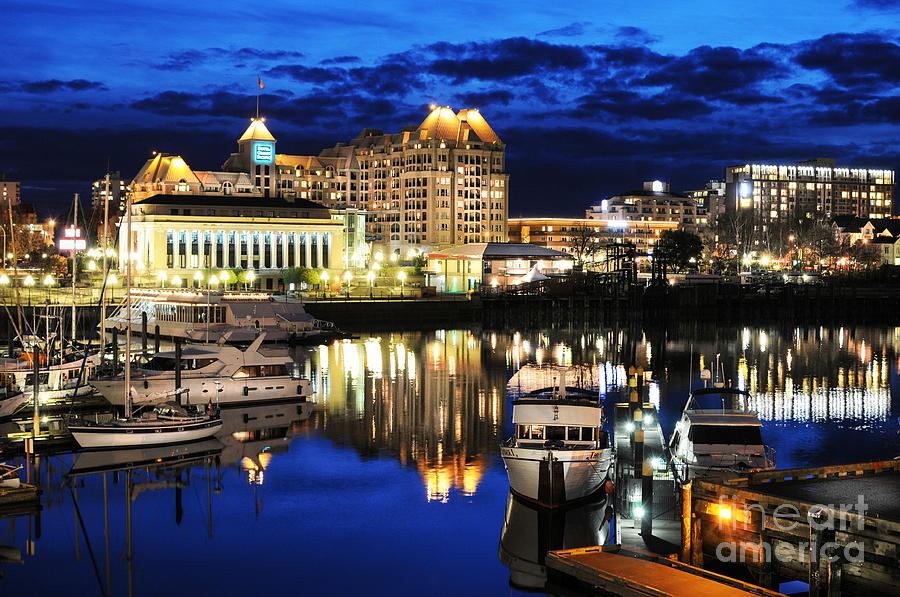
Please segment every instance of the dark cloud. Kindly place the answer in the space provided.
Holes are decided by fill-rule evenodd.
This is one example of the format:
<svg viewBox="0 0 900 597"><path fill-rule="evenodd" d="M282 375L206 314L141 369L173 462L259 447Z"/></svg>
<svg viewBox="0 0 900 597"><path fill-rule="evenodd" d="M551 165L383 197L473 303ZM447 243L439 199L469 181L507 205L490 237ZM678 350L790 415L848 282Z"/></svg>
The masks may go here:
<svg viewBox="0 0 900 597"><path fill-rule="evenodd" d="M786 73L781 63L754 49L745 50L729 47L716 47L702 46L692 50L684 56L677 58L639 78L635 82L641 85L652 87L665 87L677 93L707 98L713 98L751 88L765 81L786 77Z"/></svg>
<svg viewBox="0 0 900 597"><path fill-rule="evenodd" d="M204 50L190 49L171 53L167 55L161 63L154 64L153 67L160 70L179 71L185 71L205 63L217 61L229 63L234 67L245 68L248 60L265 61L284 60L301 58L305 55L301 52L286 50L263 50L256 48L245 47L240 49L208 48Z"/></svg>
<svg viewBox="0 0 900 597"><path fill-rule="evenodd" d="M476 108L494 105L509 105L515 98L514 94L508 90L498 89L497 90L478 92L471 92L455 95L456 99L462 105Z"/></svg>
<svg viewBox="0 0 900 597"><path fill-rule="evenodd" d="M591 26L591 22L575 22L563 27L544 31L537 34L538 37L546 36L551 37L557 36L560 37L573 37L583 35L587 26Z"/></svg>
<svg viewBox="0 0 900 597"><path fill-rule="evenodd" d="M659 38L638 27L630 26L622 26L617 29L616 33L616 37L624 41L635 43L646 44L654 43L659 40Z"/></svg>
<svg viewBox="0 0 900 597"><path fill-rule="evenodd" d="M825 73L838 85L845 87L862 87L873 89L896 86L900 81L900 45L880 34L872 33L842 33L826 35L818 39L797 44L796 63L807 69L819 70Z"/></svg>
<svg viewBox="0 0 900 597"><path fill-rule="evenodd" d="M450 77L455 84L475 79L502 81L533 74L552 71L570 71L586 67L591 62L588 54L584 48L572 45L558 45L525 38L511 38L497 41L463 44L452 46L445 44L430 46L429 49L436 50L438 54L448 56L433 60L427 69L431 74Z"/></svg>
<svg viewBox="0 0 900 597"><path fill-rule="evenodd" d="M858 8L880 10L896 10L900 9L900 0L854 0L851 5L852 6Z"/></svg>
<svg viewBox="0 0 900 597"><path fill-rule="evenodd" d="M76 79L65 81L57 79L48 79L50 80L5 83L0 85L0 92L21 92L35 94L48 94L57 92L72 91L100 90L105 91L109 89L102 83L95 81L90 81L83 79Z"/></svg>
<svg viewBox="0 0 900 597"><path fill-rule="evenodd" d="M320 61L320 64L325 65L344 64L357 62L361 61L360 57L348 55L349 56L339 56L325 59Z"/></svg>
<svg viewBox="0 0 900 597"><path fill-rule="evenodd" d="M571 115L578 118L588 118L597 117L600 112L621 118L631 117L649 120L665 120L691 118L712 113L716 108L699 99L678 97L662 94L647 97L632 91L611 89L603 93L592 94L581 97Z"/></svg>

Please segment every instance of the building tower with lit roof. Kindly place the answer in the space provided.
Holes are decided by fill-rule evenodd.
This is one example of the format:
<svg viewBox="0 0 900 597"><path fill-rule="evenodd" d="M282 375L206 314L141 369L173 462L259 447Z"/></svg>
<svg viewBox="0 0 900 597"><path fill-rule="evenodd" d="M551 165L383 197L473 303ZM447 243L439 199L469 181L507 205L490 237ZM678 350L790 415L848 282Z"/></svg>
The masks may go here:
<svg viewBox="0 0 900 597"><path fill-rule="evenodd" d="M264 123L264 118L252 119L247 129L238 140L239 152L231 155L223 166L223 170L231 172L245 172L249 174L254 186L260 189L264 197L277 196L277 180L275 164L275 146L276 140Z"/></svg>

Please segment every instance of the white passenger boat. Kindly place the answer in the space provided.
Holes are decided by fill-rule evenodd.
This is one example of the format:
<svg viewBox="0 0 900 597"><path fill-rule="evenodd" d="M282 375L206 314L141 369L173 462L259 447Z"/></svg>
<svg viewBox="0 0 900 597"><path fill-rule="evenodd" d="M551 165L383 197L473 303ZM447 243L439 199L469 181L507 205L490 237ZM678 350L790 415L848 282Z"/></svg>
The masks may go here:
<svg viewBox="0 0 900 597"><path fill-rule="evenodd" d="M266 336L261 333L247 349L224 345L189 345L183 349L181 359L181 378L180 387L187 391L187 401L194 404L206 404L210 402L224 408L295 400L312 397L313 388L308 380L300 378L296 364L285 349L261 352L260 348ZM159 352L145 364L131 370L131 382L139 392L153 394L175 388L176 351ZM125 375L92 379L91 384L113 405L120 406L125 403Z"/></svg>
<svg viewBox="0 0 900 597"><path fill-rule="evenodd" d="M594 494L609 480L614 458L607 433L602 430L603 412L597 395L578 388L564 386L565 373L561 372L559 385L534 391L514 401L512 418L515 428L515 436L502 443L501 451L512 491L517 495L550 507L585 498Z"/></svg>
<svg viewBox="0 0 900 597"><path fill-rule="evenodd" d="M315 342L333 337L339 333L331 322L320 320L307 313L300 302L276 300L270 294L254 292L205 291L186 289L137 289L132 292L134 304L132 308L130 328L134 334L141 332L144 313L147 319L147 334L153 336L158 325L160 337L168 340L181 339L194 342L240 344L250 343L262 332L266 333L267 342ZM109 333L114 327L122 333L130 320L123 306L104 321L103 328Z"/></svg>
<svg viewBox="0 0 900 597"><path fill-rule="evenodd" d="M775 469L775 451L763 443L761 432L761 422L757 414L745 409L750 393L734 388L714 387L693 390L690 394L680 419L669 442L669 446L674 468L683 482L698 477L725 478L739 476L749 472Z"/></svg>

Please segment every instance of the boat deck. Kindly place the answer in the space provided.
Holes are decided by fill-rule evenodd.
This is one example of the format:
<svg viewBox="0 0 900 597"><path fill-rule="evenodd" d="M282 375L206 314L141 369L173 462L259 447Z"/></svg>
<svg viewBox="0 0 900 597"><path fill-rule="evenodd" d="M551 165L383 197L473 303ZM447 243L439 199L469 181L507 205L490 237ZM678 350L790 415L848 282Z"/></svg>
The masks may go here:
<svg viewBox="0 0 900 597"><path fill-rule="evenodd" d="M602 594L627 596L718 597L741 597L754 596L775 597L781 594L689 566L661 558L655 558L628 551L605 551L600 546L549 552L546 558L546 565L553 576L574 579Z"/></svg>

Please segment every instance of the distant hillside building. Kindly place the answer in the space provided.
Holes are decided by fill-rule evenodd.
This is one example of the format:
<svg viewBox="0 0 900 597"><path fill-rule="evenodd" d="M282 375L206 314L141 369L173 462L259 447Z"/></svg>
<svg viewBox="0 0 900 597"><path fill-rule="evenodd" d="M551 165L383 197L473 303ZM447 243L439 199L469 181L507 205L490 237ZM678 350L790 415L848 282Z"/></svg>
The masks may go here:
<svg viewBox="0 0 900 597"><path fill-rule="evenodd" d="M725 173L727 210L751 210L763 224L767 222L788 221L795 218L822 218L840 216L853 216L867 218L888 218L892 216L895 178L893 170L836 167L834 158L819 158L790 165L772 164L749 164L727 167Z"/></svg>

